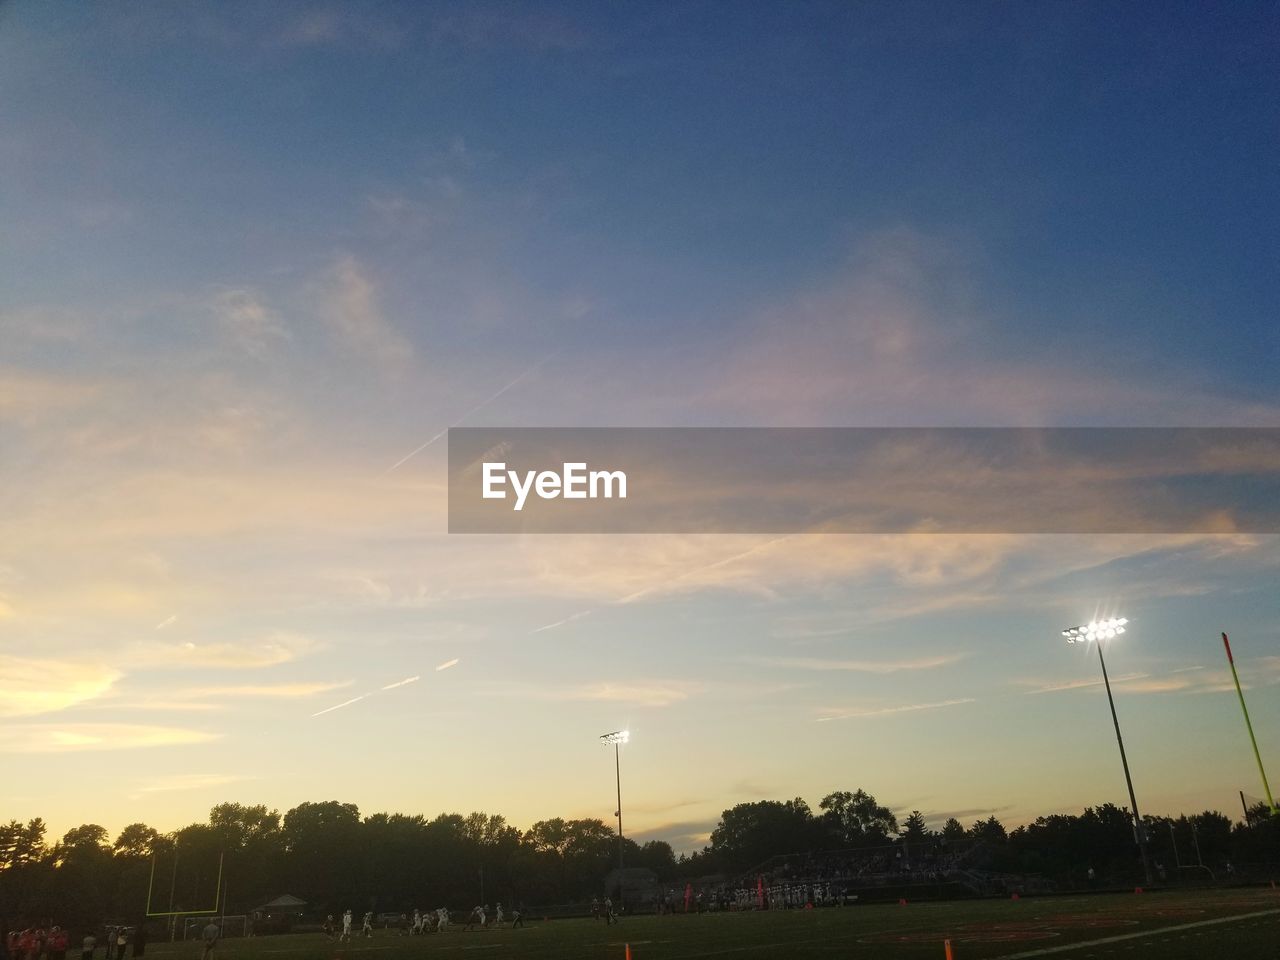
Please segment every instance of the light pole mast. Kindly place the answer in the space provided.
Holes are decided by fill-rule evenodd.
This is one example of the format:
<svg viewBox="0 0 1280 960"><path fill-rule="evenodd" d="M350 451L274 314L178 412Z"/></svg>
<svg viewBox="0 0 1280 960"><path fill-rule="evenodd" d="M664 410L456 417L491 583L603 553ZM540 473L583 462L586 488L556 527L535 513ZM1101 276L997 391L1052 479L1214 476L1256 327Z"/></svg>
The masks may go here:
<svg viewBox="0 0 1280 960"><path fill-rule="evenodd" d="M1102 641L1125 633L1126 618L1113 618L1108 620L1091 622L1086 626L1072 627L1062 633L1069 643L1095 642L1101 667L1107 696L1131 805L1135 841L1139 847L1146 884L1151 885L1152 877L1146 831L1139 812L1120 727L1102 649Z"/></svg>
<svg viewBox="0 0 1280 960"><path fill-rule="evenodd" d="M624 865L624 845L620 780L620 746L629 741L629 731L624 730L605 734L600 737L601 743L615 746L615 770L617 807L615 813L617 821L618 839L618 870L619 888L618 892L619 908L621 909L624 897L623 869Z"/></svg>

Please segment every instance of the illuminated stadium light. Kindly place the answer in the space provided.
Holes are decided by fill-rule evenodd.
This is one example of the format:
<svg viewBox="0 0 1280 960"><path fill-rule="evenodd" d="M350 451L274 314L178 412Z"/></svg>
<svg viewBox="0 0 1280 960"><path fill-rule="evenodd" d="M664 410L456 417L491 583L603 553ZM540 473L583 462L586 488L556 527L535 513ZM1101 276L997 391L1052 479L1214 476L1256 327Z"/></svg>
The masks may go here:
<svg viewBox="0 0 1280 960"><path fill-rule="evenodd" d="M1139 848L1146 881L1149 885L1152 879L1147 832L1139 811L1126 753L1108 675L1101 641L1113 638L1124 633L1129 620L1123 617L1093 621L1061 631L1063 637L1071 644L1095 642L1122 765L1130 800L1135 842Z"/></svg>
<svg viewBox="0 0 1280 960"><path fill-rule="evenodd" d="M624 847L622 815L620 769L620 746L629 742L629 731L624 729L599 736L599 740L606 745L613 745L615 749L615 769L617 800L617 807L615 813L617 819L618 845L618 897L619 909L623 907L624 889L623 877L624 861Z"/></svg>
<svg viewBox="0 0 1280 960"><path fill-rule="evenodd" d="M1128 618L1120 617L1093 621L1085 625L1072 627L1061 632L1068 643L1074 644L1113 638L1126 632L1126 626L1129 622Z"/></svg>

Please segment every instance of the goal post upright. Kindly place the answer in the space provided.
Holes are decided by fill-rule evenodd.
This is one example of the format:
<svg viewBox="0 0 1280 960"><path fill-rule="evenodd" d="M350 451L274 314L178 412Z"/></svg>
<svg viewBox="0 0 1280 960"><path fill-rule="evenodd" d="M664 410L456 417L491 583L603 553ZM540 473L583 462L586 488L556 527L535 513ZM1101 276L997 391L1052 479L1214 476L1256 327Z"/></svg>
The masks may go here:
<svg viewBox="0 0 1280 960"><path fill-rule="evenodd" d="M1273 817L1280 813L1273 798L1262 760L1256 741L1231 650L1227 634L1223 631L1221 635L1231 671L1254 754L1262 781L1268 806Z"/></svg>

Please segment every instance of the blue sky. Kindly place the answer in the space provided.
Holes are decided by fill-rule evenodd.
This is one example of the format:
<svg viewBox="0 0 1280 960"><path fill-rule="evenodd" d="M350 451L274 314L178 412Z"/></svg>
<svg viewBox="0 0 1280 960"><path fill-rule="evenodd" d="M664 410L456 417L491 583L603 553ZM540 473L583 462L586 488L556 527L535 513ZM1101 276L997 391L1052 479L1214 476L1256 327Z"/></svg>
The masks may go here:
<svg viewBox="0 0 1280 960"><path fill-rule="evenodd" d="M1051 538L449 538L443 531L443 442L390 469L448 425L1277 425L1278 397L1275 4L1048 4L51 4L0 6L0 431L0 682L21 697L5 744L47 777L84 769L104 786L89 809L65 791L36 789L10 812L67 826L89 817L176 827L226 797L286 806L331 794L374 809L491 809L517 821L613 811L595 734L630 722L635 828L689 847L731 802L864 786L897 807L1028 816L1122 797L1097 687L1031 692L1095 677L1094 666L1055 641L1060 628L1113 609L1138 625L1113 658L1141 801L1155 812L1231 804L1254 780L1214 637L1238 632L1263 743L1279 740L1275 540L1250 536ZM408 742L440 744L430 772L403 761ZM346 780L331 773L358 756L378 772Z"/></svg>

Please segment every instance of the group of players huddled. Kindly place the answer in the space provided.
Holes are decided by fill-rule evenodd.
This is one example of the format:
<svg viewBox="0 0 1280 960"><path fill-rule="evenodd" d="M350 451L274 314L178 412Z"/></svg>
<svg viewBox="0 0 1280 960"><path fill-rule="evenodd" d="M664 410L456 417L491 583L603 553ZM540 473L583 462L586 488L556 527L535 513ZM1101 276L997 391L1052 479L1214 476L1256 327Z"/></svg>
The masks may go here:
<svg viewBox="0 0 1280 960"><path fill-rule="evenodd" d="M414 936L447 932L452 922L450 911L442 907L433 911L414 910L412 916L401 914L394 926L400 936ZM461 926L463 931L481 930L504 927L508 920L500 901L492 912L487 905L478 905L469 912L465 921ZM353 939L354 915L349 908L343 913L340 923L336 923L332 914L327 916L322 929L330 941L349 941ZM364 915L359 936L367 938L374 936L374 913L368 910ZM520 908L515 908L510 915L510 928L524 927L524 921Z"/></svg>

